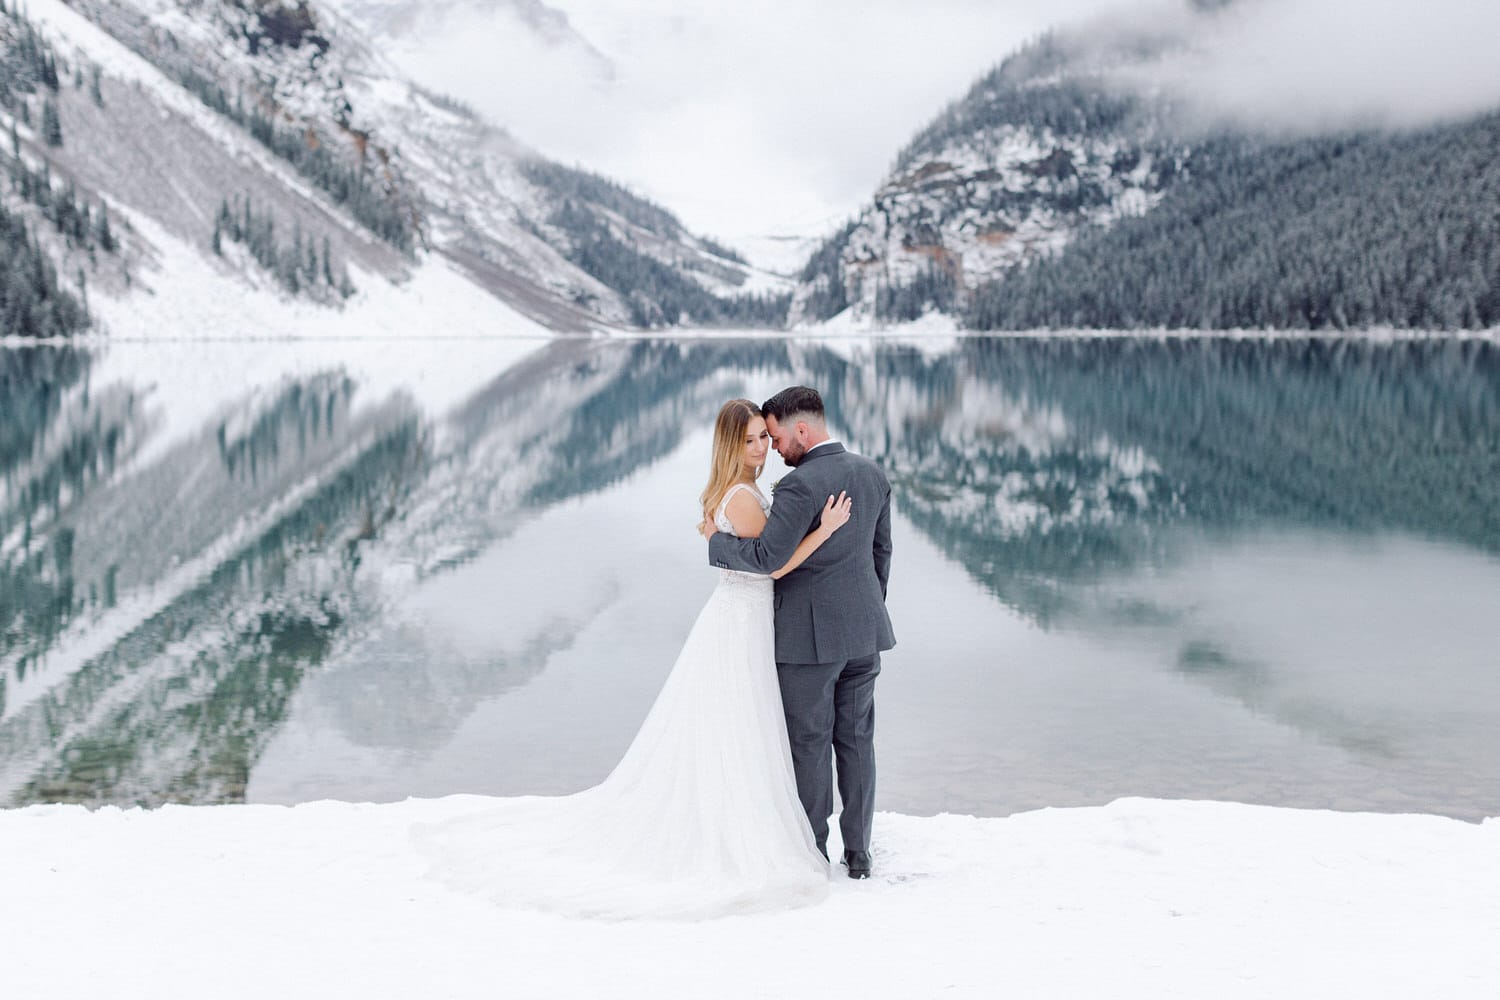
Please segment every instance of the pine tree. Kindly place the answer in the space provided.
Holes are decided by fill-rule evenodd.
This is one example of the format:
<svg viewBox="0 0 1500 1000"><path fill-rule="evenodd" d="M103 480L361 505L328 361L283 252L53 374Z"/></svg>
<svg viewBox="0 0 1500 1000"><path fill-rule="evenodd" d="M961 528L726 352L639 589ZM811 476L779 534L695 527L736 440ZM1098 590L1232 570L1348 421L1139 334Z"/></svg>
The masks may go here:
<svg viewBox="0 0 1500 1000"><path fill-rule="evenodd" d="M44 99L43 108L43 137L49 146L58 147L63 144L63 137L60 116L56 104L51 97Z"/></svg>
<svg viewBox="0 0 1500 1000"><path fill-rule="evenodd" d="M348 297L354 290L345 273L340 281L334 275L330 239L326 233L323 237L323 252L320 260L316 238L304 233L299 219L293 219L291 240L286 244L279 243L276 237L276 220L268 213L262 215L253 208L249 194L235 194L233 200L222 198L210 242L216 254L221 253L224 239L242 244L256 263L270 274L292 295L314 289L320 282Z"/></svg>
<svg viewBox="0 0 1500 1000"><path fill-rule="evenodd" d="M0 205L0 328L8 334L39 337L63 336L85 327L88 322L86 309L59 284L56 270L34 235L20 218L12 215Z"/></svg>
<svg viewBox="0 0 1500 1000"><path fill-rule="evenodd" d="M106 252L113 253L117 250L118 244L110 226L107 204L101 204L98 219L96 237L101 248Z"/></svg>

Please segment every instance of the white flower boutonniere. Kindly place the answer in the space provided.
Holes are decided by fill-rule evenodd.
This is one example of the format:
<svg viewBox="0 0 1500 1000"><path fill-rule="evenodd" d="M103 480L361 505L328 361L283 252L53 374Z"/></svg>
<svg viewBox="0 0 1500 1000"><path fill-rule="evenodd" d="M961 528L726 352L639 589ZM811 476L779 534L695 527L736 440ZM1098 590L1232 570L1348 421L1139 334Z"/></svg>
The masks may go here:
<svg viewBox="0 0 1500 1000"><path fill-rule="evenodd" d="M770 483L770 490L773 496L773 498L776 491L782 480L779 478Z"/></svg>

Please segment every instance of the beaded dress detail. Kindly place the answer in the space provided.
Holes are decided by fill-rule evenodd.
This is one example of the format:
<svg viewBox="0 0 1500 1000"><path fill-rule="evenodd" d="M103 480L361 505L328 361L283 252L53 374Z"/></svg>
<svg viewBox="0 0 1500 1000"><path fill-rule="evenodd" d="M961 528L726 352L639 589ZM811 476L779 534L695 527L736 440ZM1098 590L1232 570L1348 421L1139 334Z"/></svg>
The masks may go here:
<svg viewBox="0 0 1500 1000"><path fill-rule="evenodd" d="M774 582L770 576L727 569L720 569L720 585L743 585L746 591L762 591L769 614L774 590ZM715 525L719 531L738 536L727 514L728 503L736 494L742 491L751 493L760 506L763 514L769 515L771 504L757 488L744 484L737 484L728 491L716 510Z"/></svg>

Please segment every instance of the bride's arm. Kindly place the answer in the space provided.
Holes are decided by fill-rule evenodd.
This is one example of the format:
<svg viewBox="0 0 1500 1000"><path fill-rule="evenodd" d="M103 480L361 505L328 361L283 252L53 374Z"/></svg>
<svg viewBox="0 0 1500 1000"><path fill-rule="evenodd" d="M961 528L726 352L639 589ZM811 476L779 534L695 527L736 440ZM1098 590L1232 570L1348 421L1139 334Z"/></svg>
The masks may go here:
<svg viewBox="0 0 1500 1000"><path fill-rule="evenodd" d="M766 516L755 496L748 490L740 490L733 495L725 506L725 513L737 536L743 538L759 537L767 522Z"/></svg>
<svg viewBox="0 0 1500 1000"><path fill-rule="evenodd" d="M841 527L848 521L853 500L842 491L836 499L830 496L824 506L819 526L806 536L799 544L788 562L770 575L774 579L779 579L797 568Z"/></svg>
<svg viewBox="0 0 1500 1000"><path fill-rule="evenodd" d="M785 564L768 575L775 579L779 579L797 568L835 532L849 520L853 500L842 491L837 498L829 496L820 514L819 526L804 537ZM758 503L749 493L742 491L731 498L724 511L739 538L757 538L765 528L767 520ZM705 535L711 538L714 533L712 523L705 520L703 527Z"/></svg>

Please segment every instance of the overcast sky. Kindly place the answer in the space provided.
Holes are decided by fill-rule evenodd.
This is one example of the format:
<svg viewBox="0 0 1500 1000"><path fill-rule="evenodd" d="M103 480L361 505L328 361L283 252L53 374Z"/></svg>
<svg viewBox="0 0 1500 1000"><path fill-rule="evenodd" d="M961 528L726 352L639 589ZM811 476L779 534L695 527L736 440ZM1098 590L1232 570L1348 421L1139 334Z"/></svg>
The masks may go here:
<svg viewBox="0 0 1500 1000"><path fill-rule="evenodd" d="M1124 0L763 0L756 4L691 3L679 0L550 0L594 51L566 41L545 42L501 6L445 18L436 31L408 35L392 54L407 71L440 90L462 97L542 154L613 176L676 212L692 230L730 240L785 231L823 233L866 202L900 148L921 126L1012 50L1053 24L1121 5Z"/></svg>
<svg viewBox="0 0 1500 1000"><path fill-rule="evenodd" d="M778 233L824 233L865 203L906 141L990 67L1048 27L1107 19L1121 26L1167 16L1187 21L1186 0L763 0L756 4L711 4L674 0L546 0L568 23L539 29L515 11L541 7L540 0L471 0L403 37L391 53L405 70L432 87L461 97L542 154L613 176L677 213L692 230L728 240ZM1194 48L1130 82L1172 89L1209 114L1313 126L1352 119L1403 124L1500 105L1496 41L1500 36L1500 0L1243 0L1199 29Z"/></svg>
<svg viewBox="0 0 1500 1000"><path fill-rule="evenodd" d="M1193 46L1135 76L1151 87L1165 87L1206 118L1305 131L1345 125L1403 127L1468 116L1500 105L1500 0L1242 0L1210 17L1193 18ZM1166 14L1166 3L1160 0L1131 13L1137 21Z"/></svg>

